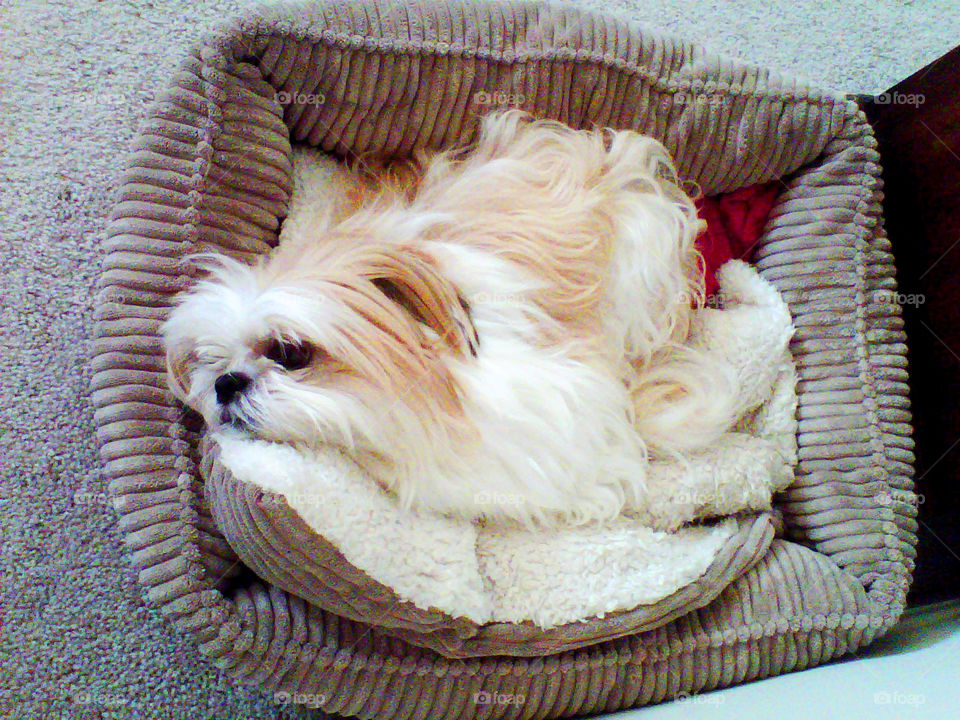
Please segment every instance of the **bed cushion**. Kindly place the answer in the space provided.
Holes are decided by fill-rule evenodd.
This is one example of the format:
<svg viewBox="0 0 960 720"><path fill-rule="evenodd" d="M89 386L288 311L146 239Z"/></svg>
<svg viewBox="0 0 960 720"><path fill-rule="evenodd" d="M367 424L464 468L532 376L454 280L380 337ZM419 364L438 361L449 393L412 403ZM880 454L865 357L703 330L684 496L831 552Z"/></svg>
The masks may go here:
<svg viewBox="0 0 960 720"><path fill-rule="evenodd" d="M890 628L902 611L912 569L916 529L905 349L889 245L880 218L880 167L871 130L853 102L612 18L539 3L366 3L263 7L226 24L188 55L151 112L128 164L108 231L93 356L97 431L110 488L146 597L229 674L274 692L296 692L315 699L325 710L366 717L489 717L489 698L523 696L523 703L494 705L495 711L527 717L565 716L635 706L813 665L859 649ZM695 610L668 606L623 637L598 635L576 650L547 645L533 654L455 659L426 643L422 624L406 629L389 624L403 614L394 598L374 595L333 552L329 582L344 601L335 613L257 578L241 563L212 517L210 490L231 483L202 444L203 427L167 392L159 330L174 294L188 286L196 271L186 256L213 248L250 260L274 246L291 192L291 143L306 144L343 156L369 152L402 156L415 147L445 147L470 139L483 112L506 103L579 127L596 124L637 130L660 138L676 158L680 173L710 195L777 180L783 186L755 254L756 266L788 301L797 329L792 346L799 379L797 478L777 502L777 521L748 531L780 535L733 576L704 581L720 593Z"/></svg>

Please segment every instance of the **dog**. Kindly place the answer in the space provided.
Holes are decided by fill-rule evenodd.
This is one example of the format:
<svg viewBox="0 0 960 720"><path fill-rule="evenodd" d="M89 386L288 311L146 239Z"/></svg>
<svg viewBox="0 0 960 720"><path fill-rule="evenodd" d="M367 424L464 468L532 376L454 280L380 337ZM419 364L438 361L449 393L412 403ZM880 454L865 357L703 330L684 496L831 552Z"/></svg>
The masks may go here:
<svg viewBox="0 0 960 720"><path fill-rule="evenodd" d="M297 242L283 243L254 267L226 257L203 258L204 277L181 296L163 327L171 391L215 429L306 447L335 446L350 456L404 506L479 521L553 526L607 521L643 503L645 474L652 457L685 457L711 444L732 425L733 386L723 368L685 344L695 312L704 304L702 261L693 243L702 225L663 144L630 130L576 129L515 110L485 116L474 144L445 152L421 152L404 164L342 174L343 197L315 217Z"/></svg>

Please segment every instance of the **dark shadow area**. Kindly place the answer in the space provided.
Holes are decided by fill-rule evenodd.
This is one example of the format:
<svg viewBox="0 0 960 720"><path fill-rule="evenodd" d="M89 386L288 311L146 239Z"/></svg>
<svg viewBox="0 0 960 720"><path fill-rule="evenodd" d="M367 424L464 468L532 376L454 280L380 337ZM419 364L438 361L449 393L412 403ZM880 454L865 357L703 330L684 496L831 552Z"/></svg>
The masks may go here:
<svg viewBox="0 0 960 720"><path fill-rule="evenodd" d="M960 602L949 601L908 610L894 629L889 633L871 645L869 649L858 657L878 657L896 655L929 647L960 632Z"/></svg>
<svg viewBox="0 0 960 720"><path fill-rule="evenodd" d="M910 604L922 604L960 596L960 435L960 48L956 49L875 98L858 98L876 132L883 167L885 220L898 269L898 302L902 307L909 348L911 396L916 444L916 491L918 495L918 556Z"/></svg>

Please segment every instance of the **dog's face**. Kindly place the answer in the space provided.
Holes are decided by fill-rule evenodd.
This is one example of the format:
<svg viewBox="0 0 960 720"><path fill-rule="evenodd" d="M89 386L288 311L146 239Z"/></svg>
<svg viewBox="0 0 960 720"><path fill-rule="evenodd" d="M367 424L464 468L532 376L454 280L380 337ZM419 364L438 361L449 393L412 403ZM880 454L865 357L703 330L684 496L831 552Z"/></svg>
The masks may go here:
<svg viewBox="0 0 960 720"><path fill-rule="evenodd" d="M353 449L376 428L389 432L385 424L400 409L435 418L458 413L460 397L449 363L476 353L476 337L466 305L430 256L409 247L360 242L329 245L322 251L290 259L280 252L264 264L253 267L222 257L206 263L209 275L184 296L164 326L169 382L175 394L201 414L210 427L227 425L268 440L340 445Z"/></svg>

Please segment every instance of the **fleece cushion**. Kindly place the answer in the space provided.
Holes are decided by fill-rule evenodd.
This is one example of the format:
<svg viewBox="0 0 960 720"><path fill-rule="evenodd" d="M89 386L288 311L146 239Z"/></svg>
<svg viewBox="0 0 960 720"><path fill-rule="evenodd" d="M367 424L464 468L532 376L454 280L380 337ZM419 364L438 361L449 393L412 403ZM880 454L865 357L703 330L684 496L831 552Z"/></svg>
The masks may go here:
<svg viewBox="0 0 960 720"><path fill-rule="evenodd" d="M859 649L893 626L903 609L912 570L917 527L906 357L892 258L880 215L880 166L871 129L854 103L775 73L716 56L689 42L659 35L616 18L538 2L331 2L267 6L227 23L189 53L150 112L129 161L108 230L92 358L98 439L110 488L145 595L215 663L231 675L274 692L298 693L331 712L373 718L559 717L631 707L822 663ZM770 180L782 186L755 255L756 268L785 298L797 329L791 344L798 380L796 479L775 502L774 538L765 554L733 580L708 576L691 586L724 583L719 595L696 609L659 603L656 621L615 639L591 632L575 650L544 643L539 655L452 658L425 645L422 618L406 625L396 598L370 591L354 567L330 548L324 578L344 612L325 609L258 578L241 563L211 515L214 486L237 482L223 472L196 416L179 406L167 390L159 331L175 293L189 286L197 270L186 257L213 248L250 260L275 245L292 189L291 141L343 156L368 152L402 156L415 147L446 147L472 138L480 115L493 104L514 104L578 128L596 124L637 130L660 138L676 159L681 173L710 196ZM507 623L496 642L535 646L543 637L520 623ZM262 522L254 496L239 494L237 522ZM284 549L263 548L265 558L285 573Z"/></svg>

